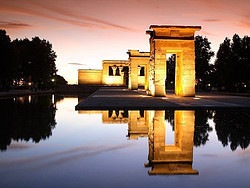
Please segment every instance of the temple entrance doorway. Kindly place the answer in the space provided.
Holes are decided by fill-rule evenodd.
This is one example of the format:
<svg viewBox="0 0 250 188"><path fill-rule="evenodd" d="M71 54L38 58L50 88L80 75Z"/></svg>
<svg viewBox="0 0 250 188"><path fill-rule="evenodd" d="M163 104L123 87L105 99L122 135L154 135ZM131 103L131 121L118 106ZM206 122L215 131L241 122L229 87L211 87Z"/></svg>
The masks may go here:
<svg viewBox="0 0 250 188"><path fill-rule="evenodd" d="M171 53L167 53L166 56L166 79L165 86L167 93L174 93L175 89L175 81L176 83L175 79L176 65L176 54Z"/></svg>

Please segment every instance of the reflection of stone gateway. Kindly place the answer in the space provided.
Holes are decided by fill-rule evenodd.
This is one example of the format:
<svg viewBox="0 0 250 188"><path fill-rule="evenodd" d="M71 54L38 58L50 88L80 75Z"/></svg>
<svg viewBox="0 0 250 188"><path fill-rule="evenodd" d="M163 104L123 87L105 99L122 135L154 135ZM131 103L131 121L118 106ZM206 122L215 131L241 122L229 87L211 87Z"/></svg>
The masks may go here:
<svg viewBox="0 0 250 188"><path fill-rule="evenodd" d="M202 28L199 26L177 26L155 25L151 25L149 30L147 32L150 36L150 52L140 52L137 50L128 50L129 57L129 61L117 60L103 60L103 70L78 70L78 84L88 84L107 85L128 86L130 90L138 89L138 85L144 86L145 90L147 90L150 95L155 96L165 96L166 66L166 58L167 54L176 54L175 83L175 94L181 96L195 96L195 62L194 33Z"/></svg>
<svg viewBox="0 0 250 188"><path fill-rule="evenodd" d="M152 167L152 171L147 172L152 175L157 174L198 174L198 171L192 169L193 155L193 147L194 125L195 120L194 117L194 111L174 111L174 116L175 142L174 145L165 145L165 134L166 130L165 121L165 111L155 111L152 117L152 121L149 121L149 156L149 163L144 164L147 167Z"/></svg>

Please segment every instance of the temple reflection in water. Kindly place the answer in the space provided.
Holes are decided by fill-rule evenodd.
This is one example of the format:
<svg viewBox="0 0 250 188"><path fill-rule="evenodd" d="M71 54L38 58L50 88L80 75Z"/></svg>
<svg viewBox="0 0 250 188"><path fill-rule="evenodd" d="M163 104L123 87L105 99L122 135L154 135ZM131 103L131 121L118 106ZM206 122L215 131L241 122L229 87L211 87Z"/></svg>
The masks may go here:
<svg viewBox="0 0 250 188"><path fill-rule="evenodd" d="M193 152L195 117L195 111L187 110L181 110L169 111L159 110L155 111L149 110L134 111L120 110L111 110L107 111L79 111L79 113L102 113L102 123L113 123L117 124L122 123L128 123L128 139L137 139L140 137L148 137L149 149L148 159L148 163L144 163L145 167L151 167L151 170L147 172L151 175L162 174L170 175L173 174L198 174L198 171L192 168L193 158ZM167 130L172 128L166 126L166 122L170 122L174 131L174 142L170 145L165 142L169 139L166 135Z"/></svg>

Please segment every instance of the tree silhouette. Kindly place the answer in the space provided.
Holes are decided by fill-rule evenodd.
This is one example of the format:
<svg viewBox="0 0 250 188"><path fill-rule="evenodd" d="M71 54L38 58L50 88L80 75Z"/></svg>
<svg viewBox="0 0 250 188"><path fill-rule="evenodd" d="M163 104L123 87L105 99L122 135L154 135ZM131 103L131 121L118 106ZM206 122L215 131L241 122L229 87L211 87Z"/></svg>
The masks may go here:
<svg viewBox="0 0 250 188"><path fill-rule="evenodd" d="M23 74L21 76L23 77L26 82L32 82L40 88L44 86L49 83L51 79L56 73L56 67L55 63L56 55L54 51L52 49L52 44L45 40L42 40L38 37L34 37L31 41L27 38L23 40L14 40L13 43L18 47L19 51L19 63L21 66L21 70L19 71Z"/></svg>
<svg viewBox="0 0 250 188"><path fill-rule="evenodd" d="M4 90L8 89L11 84L11 81L16 71L15 70L14 62L12 58L13 53L12 52L10 37L7 35L5 30L0 30L0 67L1 65L0 72L0 89L4 89Z"/></svg>
<svg viewBox="0 0 250 188"><path fill-rule="evenodd" d="M201 36L196 36L195 39L195 63L196 79L198 82L198 86L201 86L201 88L205 88L206 84L208 84L210 79L210 77L209 75L212 69L212 67L209 63L210 59L214 56L214 52L211 49L210 44L211 44L205 36L204 38Z"/></svg>
<svg viewBox="0 0 250 188"><path fill-rule="evenodd" d="M250 44L250 40L248 36L245 36L242 40L236 33L233 37L232 41L229 40L231 39L225 38L225 39L223 43L221 44L219 49L217 53L217 58L215 62L216 75L218 83L218 87L224 90L237 92L242 91L246 88L247 85L250 80Z"/></svg>
<svg viewBox="0 0 250 188"><path fill-rule="evenodd" d="M0 89L9 89L9 87L13 85L18 86L21 80L27 85L30 81L33 87L41 89L45 89L49 88L58 84L67 83L63 77L56 74L57 71L55 61L57 56L56 55L52 48L52 44L48 41L42 40L38 37L35 37L30 40L26 38L24 39L17 39L11 42L10 37L7 35L5 30L0 30L0 63L1 67L0 72ZM57 82L51 83L51 82L53 78Z"/></svg>

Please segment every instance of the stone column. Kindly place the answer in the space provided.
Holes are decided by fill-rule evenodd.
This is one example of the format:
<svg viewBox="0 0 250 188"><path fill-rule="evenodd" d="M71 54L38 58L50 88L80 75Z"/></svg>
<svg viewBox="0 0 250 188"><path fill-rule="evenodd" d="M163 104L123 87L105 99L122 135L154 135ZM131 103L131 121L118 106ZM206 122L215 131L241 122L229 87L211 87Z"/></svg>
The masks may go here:
<svg viewBox="0 0 250 188"><path fill-rule="evenodd" d="M122 71L123 67L118 67L119 71L119 73L122 77Z"/></svg>
<svg viewBox="0 0 250 188"><path fill-rule="evenodd" d="M113 72L113 76L115 76L117 67L112 67Z"/></svg>
<svg viewBox="0 0 250 188"><path fill-rule="evenodd" d="M195 111L185 110L179 111L181 110L178 110L174 112L175 126L175 145L181 149L176 155L179 154L179 160L189 161L192 162L193 160L193 145L195 117Z"/></svg>
<svg viewBox="0 0 250 188"><path fill-rule="evenodd" d="M183 51L182 62L182 74L181 72L183 91L182 96L188 96L192 97L195 96L195 50L194 41L190 41L188 42L189 50L185 50Z"/></svg>
<svg viewBox="0 0 250 188"><path fill-rule="evenodd" d="M145 84L144 89L147 91L149 87L149 83L148 74L148 69L149 71L148 66L147 64L145 67Z"/></svg>
<svg viewBox="0 0 250 188"><path fill-rule="evenodd" d="M131 60L129 70L130 77L129 82L129 88L130 90L134 90L138 89L138 65Z"/></svg>
<svg viewBox="0 0 250 188"><path fill-rule="evenodd" d="M161 154L163 152L165 152L165 135L166 133L165 128L166 130L165 123L165 111L157 111L159 110L155 111L153 122L154 130L154 160L158 160L162 159Z"/></svg>
<svg viewBox="0 0 250 188"><path fill-rule="evenodd" d="M155 53L155 73L154 77L155 83L154 81L155 87L155 91L153 95L156 96L166 96L165 88L166 72L166 51L162 50L158 50ZM157 44L158 48L159 49L160 49L161 44Z"/></svg>

